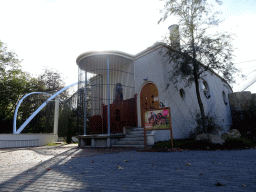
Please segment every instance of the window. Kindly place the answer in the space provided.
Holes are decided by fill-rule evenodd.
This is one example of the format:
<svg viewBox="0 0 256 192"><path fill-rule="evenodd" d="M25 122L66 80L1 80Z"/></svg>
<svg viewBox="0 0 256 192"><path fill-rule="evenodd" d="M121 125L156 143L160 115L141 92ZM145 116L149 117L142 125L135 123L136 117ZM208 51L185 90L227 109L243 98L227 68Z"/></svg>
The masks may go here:
<svg viewBox="0 0 256 192"><path fill-rule="evenodd" d="M227 98L225 93L226 92L222 91L223 100L225 105L227 105L228 101L227 103Z"/></svg>
<svg viewBox="0 0 256 192"><path fill-rule="evenodd" d="M185 99L185 93L184 89L180 89L180 91L179 92L182 99Z"/></svg>
<svg viewBox="0 0 256 192"><path fill-rule="evenodd" d="M210 98L210 92L208 84L206 81L203 81L202 86L205 97L208 99Z"/></svg>

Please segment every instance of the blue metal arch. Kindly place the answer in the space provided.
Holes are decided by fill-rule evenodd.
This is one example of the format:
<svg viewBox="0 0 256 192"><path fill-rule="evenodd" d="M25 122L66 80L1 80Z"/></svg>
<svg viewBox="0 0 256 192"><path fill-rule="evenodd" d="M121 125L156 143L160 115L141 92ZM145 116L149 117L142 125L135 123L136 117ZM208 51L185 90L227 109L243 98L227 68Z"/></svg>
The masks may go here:
<svg viewBox="0 0 256 192"><path fill-rule="evenodd" d="M18 109L22 101L28 96L34 94L47 94L49 93L37 92L33 92L26 95L21 99L16 107L14 115L13 126L13 134L19 134L33 118L46 106L46 104L58 95L67 89L79 83L83 83L86 81L82 81L70 85L62 89L53 95L44 102L30 117L22 124L18 130L16 130L16 124Z"/></svg>

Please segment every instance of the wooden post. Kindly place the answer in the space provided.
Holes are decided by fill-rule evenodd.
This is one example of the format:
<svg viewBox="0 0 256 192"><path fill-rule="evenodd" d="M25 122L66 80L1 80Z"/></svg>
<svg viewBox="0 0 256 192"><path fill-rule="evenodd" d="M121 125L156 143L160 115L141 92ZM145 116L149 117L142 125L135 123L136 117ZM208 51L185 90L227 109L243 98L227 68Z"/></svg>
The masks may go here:
<svg viewBox="0 0 256 192"><path fill-rule="evenodd" d="M171 118L171 114L169 115L170 129L170 134L171 140L172 148L173 150L173 138L172 129ZM169 112L170 114L170 109Z"/></svg>
<svg viewBox="0 0 256 192"><path fill-rule="evenodd" d="M146 150L146 131L145 127L143 128L144 132L144 150Z"/></svg>
<svg viewBox="0 0 256 192"><path fill-rule="evenodd" d="M135 118L136 123L136 127L138 127L138 123L137 110L137 94L134 95L135 101L135 116L136 120Z"/></svg>
<svg viewBox="0 0 256 192"><path fill-rule="evenodd" d="M104 128L103 130L104 126L104 104L102 102L102 135L104 130Z"/></svg>

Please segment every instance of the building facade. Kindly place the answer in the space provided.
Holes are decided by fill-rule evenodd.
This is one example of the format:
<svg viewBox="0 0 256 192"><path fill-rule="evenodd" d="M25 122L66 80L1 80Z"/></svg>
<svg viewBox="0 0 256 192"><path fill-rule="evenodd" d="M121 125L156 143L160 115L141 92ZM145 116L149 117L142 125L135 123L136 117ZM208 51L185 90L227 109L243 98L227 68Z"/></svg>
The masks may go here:
<svg viewBox="0 0 256 192"><path fill-rule="evenodd" d="M169 73L172 69L172 64L168 63L164 53L168 50L167 45L163 43L157 43L136 55L132 55L117 51L95 52L89 52L81 54L76 61L80 71L86 73L85 77L89 76L88 74L93 74L93 77L87 78L90 83L91 97L91 109L90 116L92 119L89 128L91 133L106 133L109 125L111 133L120 132L124 126L135 126L144 127L143 116L143 112L153 108L170 107L172 131L174 139L187 138L196 125L195 119L196 114L200 112L196 95L195 85L193 84L189 87L185 87L185 83L181 82L175 84L169 81ZM230 108L228 98L228 94L233 92L230 85L223 80L220 76L211 71L205 71L200 80L200 93L205 109L205 113L215 118L216 122L222 127L224 132L228 131L232 123ZM154 132L155 141L170 139L170 130L159 130ZM93 131L93 126L99 127L97 131ZM171 85L167 88L168 83Z"/></svg>

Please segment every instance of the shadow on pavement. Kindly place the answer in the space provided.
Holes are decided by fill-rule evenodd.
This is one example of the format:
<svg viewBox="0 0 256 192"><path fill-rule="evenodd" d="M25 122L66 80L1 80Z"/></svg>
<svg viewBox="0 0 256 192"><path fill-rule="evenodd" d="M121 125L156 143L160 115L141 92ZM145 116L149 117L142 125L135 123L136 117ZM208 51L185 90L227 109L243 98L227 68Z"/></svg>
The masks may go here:
<svg viewBox="0 0 256 192"><path fill-rule="evenodd" d="M32 165L27 162L24 163L21 156L19 164L0 168L0 173L2 178L0 181L0 191L10 191L43 190L48 190L56 191L60 190L71 191L76 188L83 189L87 188L89 183L79 181L79 176L87 173L93 169L88 168L86 172L83 172L77 165L75 170L71 167L79 162L74 162L81 159L80 157L88 157L89 163L94 163L90 160L94 156L105 154L124 152L132 149L112 148L80 148L72 146L72 147L61 145L57 146L51 146L23 148L4 150L6 152L27 151L29 150L44 156L54 156L49 159L41 162L36 165ZM28 169L24 171L18 171L18 165L24 166L28 166ZM79 161L80 165L84 162Z"/></svg>

